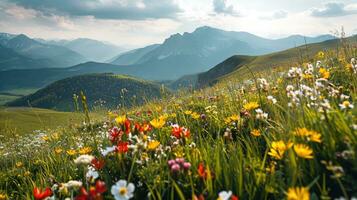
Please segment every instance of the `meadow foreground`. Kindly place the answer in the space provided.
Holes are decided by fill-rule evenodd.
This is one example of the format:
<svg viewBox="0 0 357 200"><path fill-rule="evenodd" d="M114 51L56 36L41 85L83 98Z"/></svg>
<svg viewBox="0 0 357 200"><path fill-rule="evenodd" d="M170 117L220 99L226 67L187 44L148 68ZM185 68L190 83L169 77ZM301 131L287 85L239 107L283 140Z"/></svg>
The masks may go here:
<svg viewBox="0 0 357 200"><path fill-rule="evenodd" d="M357 196L357 164L356 159L357 137L357 124L355 103L357 95L357 65L355 50L348 53L319 52L314 59L297 67L276 69L272 71L258 73L249 79L237 82L221 82L210 88L191 92L184 92L128 110L123 109L109 112L105 120L94 120L88 117L85 123L75 126L65 126L48 130L35 135L27 135L1 144L0 175L0 199L75 199L79 200L92 199L218 199L222 200L235 199L282 199L297 200L320 199L351 199Z"/></svg>

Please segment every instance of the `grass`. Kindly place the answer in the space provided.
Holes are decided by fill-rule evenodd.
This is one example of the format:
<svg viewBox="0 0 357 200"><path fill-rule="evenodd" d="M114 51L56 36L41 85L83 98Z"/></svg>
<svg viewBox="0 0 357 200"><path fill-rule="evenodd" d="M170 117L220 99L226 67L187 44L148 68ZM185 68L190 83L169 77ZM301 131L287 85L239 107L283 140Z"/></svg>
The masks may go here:
<svg viewBox="0 0 357 200"><path fill-rule="evenodd" d="M84 115L80 113L63 112L59 112L51 110L35 108L11 107L0 107L0 135L5 139L1 141L6 141L7 139L17 135L17 136L26 135L31 133L36 130L44 130L55 129L59 127L67 127L74 124L80 125L84 119ZM99 118L100 114L94 114L93 112L92 117L95 118Z"/></svg>
<svg viewBox="0 0 357 200"><path fill-rule="evenodd" d="M131 188L125 188L126 184L120 188L114 185L125 182L134 184L135 190L132 195L134 199L217 199L220 195L222 199L302 199L331 199L343 197L347 199L357 196L357 187L355 183L357 171L356 153L357 145L357 124L355 103L357 96L357 73L349 63L354 54L328 54L324 52L310 60L312 65L304 64L301 68L282 71L263 72L248 80L235 82L230 80L202 90L190 92L182 92L158 101L153 101L139 107L110 111L105 121L91 118L85 125L54 128L36 134L30 137L21 137L1 147L0 170L0 193L4 199L34 199L33 188L50 189L57 199L73 198L82 199L98 198L117 199L124 194L131 196ZM234 196L224 198L222 191L230 191ZM73 185L73 179L81 183ZM317 66L317 60L322 61L321 65ZM105 183L106 190L102 190Z"/></svg>

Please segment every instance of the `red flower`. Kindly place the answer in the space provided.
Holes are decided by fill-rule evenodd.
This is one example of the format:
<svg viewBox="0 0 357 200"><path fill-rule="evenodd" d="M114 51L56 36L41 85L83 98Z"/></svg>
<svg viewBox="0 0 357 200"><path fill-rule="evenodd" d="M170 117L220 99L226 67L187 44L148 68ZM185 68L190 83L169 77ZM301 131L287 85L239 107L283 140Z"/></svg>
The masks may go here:
<svg viewBox="0 0 357 200"><path fill-rule="evenodd" d="M117 151L120 153L126 153L128 150L128 142L119 142L117 146Z"/></svg>
<svg viewBox="0 0 357 200"><path fill-rule="evenodd" d="M33 192L34 198L37 200L42 200L48 197L52 196L53 192L52 191L50 188L46 188L44 191L40 191L42 190L36 187L34 187Z"/></svg>
<svg viewBox="0 0 357 200"><path fill-rule="evenodd" d="M117 127L113 127L109 132L109 139L113 144L118 138L121 139L122 134L123 136L123 131L121 130Z"/></svg>
<svg viewBox="0 0 357 200"><path fill-rule="evenodd" d="M187 128L178 126L179 125L173 125L172 128L172 135L179 139L183 137L187 137L186 138L190 137L190 132Z"/></svg>
<svg viewBox="0 0 357 200"><path fill-rule="evenodd" d="M95 158L91 161L92 166L97 170L99 170L103 168L105 164L105 161L103 159L99 159Z"/></svg>
<svg viewBox="0 0 357 200"><path fill-rule="evenodd" d="M213 180L215 176L215 174L209 170L205 169L205 167L203 163L200 163L198 167L198 171L197 169L199 177L204 178L202 179L206 179L208 175L208 172Z"/></svg>
<svg viewBox="0 0 357 200"><path fill-rule="evenodd" d="M204 166L203 162L202 164L201 162L198 167L198 173L201 178L205 178L206 176L206 172Z"/></svg>
<svg viewBox="0 0 357 200"><path fill-rule="evenodd" d="M130 133L131 129L131 125L130 120L126 119L124 123L125 133L128 134Z"/></svg>
<svg viewBox="0 0 357 200"><path fill-rule="evenodd" d="M239 199L236 195L232 195L231 198L231 200L239 200Z"/></svg>
<svg viewBox="0 0 357 200"><path fill-rule="evenodd" d="M106 189L105 182L98 180L96 183L95 187L91 186L89 190L90 191L86 191L86 190L83 186L80 190L80 194L76 197L76 200L101 200L104 198L100 195L106 191Z"/></svg>

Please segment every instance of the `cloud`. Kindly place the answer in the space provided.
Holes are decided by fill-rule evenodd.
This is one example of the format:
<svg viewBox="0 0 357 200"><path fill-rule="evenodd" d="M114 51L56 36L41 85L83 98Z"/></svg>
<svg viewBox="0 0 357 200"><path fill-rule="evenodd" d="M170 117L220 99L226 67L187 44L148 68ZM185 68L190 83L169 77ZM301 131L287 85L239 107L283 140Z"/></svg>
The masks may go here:
<svg viewBox="0 0 357 200"><path fill-rule="evenodd" d="M17 6L21 6L25 8L33 9L49 15L65 15L73 17L80 16L92 16L99 19L115 19L138 20L148 19L169 18L175 18L177 14L181 12L180 7L172 0L79 0L12 0Z"/></svg>
<svg viewBox="0 0 357 200"><path fill-rule="evenodd" d="M238 11L236 11L233 5L228 5L228 4L227 0L213 0L213 6L214 12L218 14L235 15L239 15Z"/></svg>
<svg viewBox="0 0 357 200"><path fill-rule="evenodd" d="M265 15L260 17L260 19L269 20L282 19L287 17L288 16L288 12L287 12L283 10L279 10L277 11L276 11L269 15Z"/></svg>
<svg viewBox="0 0 357 200"><path fill-rule="evenodd" d="M328 3L326 3L323 8L316 8L311 11L311 16L318 17L336 17L349 15L353 14L357 14L357 10L356 6L350 5L346 5L342 3L332 2Z"/></svg>

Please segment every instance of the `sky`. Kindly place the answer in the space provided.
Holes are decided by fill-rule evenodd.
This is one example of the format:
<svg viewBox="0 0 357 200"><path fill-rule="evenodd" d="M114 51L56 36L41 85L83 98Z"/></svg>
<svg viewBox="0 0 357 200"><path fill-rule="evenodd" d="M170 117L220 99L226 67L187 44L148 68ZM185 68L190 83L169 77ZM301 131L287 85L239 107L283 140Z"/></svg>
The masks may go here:
<svg viewBox="0 0 357 200"><path fill-rule="evenodd" d="M310 36L314 36L322 34L333 34L343 26L347 35L357 34L357 0L223 0L0 0L0 32L6 32L16 34L23 33L33 38L54 39L64 39L89 38L108 42L128 48L139 47L156 43L162 43L164 39L175 33L191 32L201 26L210 26L231 31L246 31L267 38L279 38L294 34L300 34Z"/></svg>

